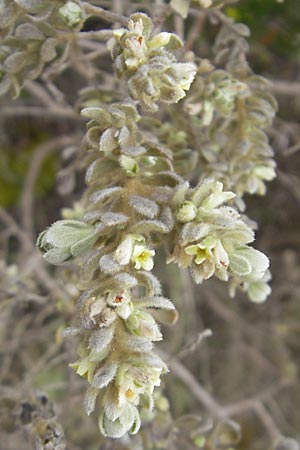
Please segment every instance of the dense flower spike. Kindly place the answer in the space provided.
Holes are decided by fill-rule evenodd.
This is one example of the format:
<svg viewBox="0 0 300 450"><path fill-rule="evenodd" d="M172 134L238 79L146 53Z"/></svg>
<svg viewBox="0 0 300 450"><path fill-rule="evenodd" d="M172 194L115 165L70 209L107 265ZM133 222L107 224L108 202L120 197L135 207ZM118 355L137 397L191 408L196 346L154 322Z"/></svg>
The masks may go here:
<svg viewBox="0 0 300 450"><path fill-rule="evenodd" d="M183 267L190 267L192 275L196 283L200 283L214 275L221 280L230 282L230 293L233 295L237 286L248 292L249 298L255 302L263 302L270 293L270 288L266 283L269 279L268 269L269 263L267 256L247 245L254 241L254 233L242 219L239 213L231 207L223 205L236 196L231 192L224 192L222 183L207 178L194 189L190 189L188 184L184 184L177 189L173 201L178 223L183 225L177 226L178 232L178 238L170 262L174 261Z"/></svg>
<svg viewBox="0 0 300 450"><path fill-rule="evenodd" d="M245 192L264 192L264 180L273 177L273 163L267 143L259 152L258 145L267 139L263 131L272 118L275 106L266 93L260 101L253 99L252 83L258 82L247 73L241 77L238 68L214 69L209 61L201 60L197 71L195 63L178 61L176 51L182 47L182 42L175 34L164 32L154 34L152 21L144 13L135 13L129 17L127 28L114 30L110 47L117 75L124 79L132 100L107 104L97 99L86 102L81 115L88 120L83 146L85 156L87 189L74 211L65 211L65 219L56 222L39 236L37 243L50 263L60 265L76 258L81 270L77 287L82 291L77 307L77 325L65 330L64 335L79 335L78 360L70 365L90 384L85 400L86 414L91 414L99 403L99 429L104 436L119 438L126 433L137 434L141 423L140 410L151 412L154 404L154 391L168 367L154 352L153 345L163 338L158 323L174 323L178 317L174 305L162 295L160 283L153 273L157 249L164 244L170 252L169 262L173 261L182 267L188 267L197 284L214 276L229 283L230 294L234 295L237 288L242 288L253 302L263 302L271 291L267 283L270 279L268 257L250 246L255 236L244 218L231 205ZM80 28L82 21L80 3L68 1L55 10L63 27ZM168 104L168 111L159 118L140 115L139 106L152 112L161 104ZM41 53L47 33L37 27L34 35L35 41L30 48ZM198 0L203 8L219 6L224 2ZM192 189L186 179L193 180L195 174L201 182ZM239 117L241 105L248 108L243 120ZM16 55L4 56L6 67ZM232 135L244 150L233 146ZM180 3L189 6L189 2L172 2L173 9ZM195 173L199 162L201 173ZM269 106L262 112L264 101ZM19 33L18 27L11 37ZM232 54L228 61L235 61Z"/></svg>
<svg viewBox="0 0 300 450"><path fill-rule="evenodd" d="M114 42L112 42L112 55L115 61L115 68L118 75L127 77L129 88L132 98L139 101L144 108L154 111L158 109L157 103L160 101L167 103L176 103L184 97L194 79L196 72L196 66L192 63L179 63L174 55L174 51L182 47L182 43L178 36L174 34L165 32L152 36L153 26L149 17L144 14L139 13L131 16L128 22L128 30L124 29L116 30L115 35Z"/></svg>
<svg viewBox="0 0 300 450"><path fill-rule="evenodd" d="M253 74L246 60L248 45L245 39L249 31L243 24L228 24L224 24L217 37L214 48L215 54L215 63L219 66L223 66L226 70L216 69L205 75L199 75L192 87L190 95L185 104L185 110L192 120L192 130L197 139L200 160L202 165L204 174L222 182L226 188L234 191L238 195L237 203L242 210L245 206L241 199L245 193L264 195L266 191L266 182L272 180L275 176L275 163L273 159L273 151L270 146L266 131L271 124L276 112L277 106L275 99L268 91L270 83L262 77Z"/></svg>

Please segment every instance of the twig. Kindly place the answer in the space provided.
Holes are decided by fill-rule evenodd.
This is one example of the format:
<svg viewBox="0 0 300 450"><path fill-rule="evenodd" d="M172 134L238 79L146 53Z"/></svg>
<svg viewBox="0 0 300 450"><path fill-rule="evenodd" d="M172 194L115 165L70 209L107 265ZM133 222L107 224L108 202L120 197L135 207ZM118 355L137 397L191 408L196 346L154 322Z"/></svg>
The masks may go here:
<svg viewBox="0 0 300 450"><path fill-rule="evenodd" d="M33 95L39 100L41 101L41 103L48 107L57 108L57 104L52 98L46 90L45 88L44 88L38 83L34 81L27 81L25 84L24 88Z"/></svg>
<svg viewBox="0 0 300 450"><path fill-rule="evenodd" d="M62 107L56 107L48 108L37 106L32 106L28 105L26 106L3 106L0 111L0 117L21 116L31 116L38 117L42 119L49 117L52 119L55 118L58 120L65 119L69 119L86 122L86 119L82 117L78 114L72 110L67 109Z"/></svg>
<svg viewBox="0 0 300 450"><path fill-rule="evenodd" d="M296 82L281 80L270 80L272 84L271 83L271 88L275 94L291 96L300 95L300 82Z"/></svg>
<svg viewBox="0 0 300 450"><path fill-rule="evenodd" d="M86 2L80 2L80 4L84 12L89 15L96 16L100 17L102 19L113 23L117 22L123 25L127 25L128 19L128 18L122 15L103 9L104 8L94 6Z"/></svg>
<svg viewBox="0 0 300 450"><path fill-rule="evenodd" d="M197 18L197 19L194 25L191 29L187 37L185 47L185 51L187 51L191 50L197 38L198 38L203 27L206 16L205 12L203 11Z"/></svg>
<svg viewBox="0 0 300 450"><path fill-rule="evenodd" d="M57 283L52 279L44 268L44 261L41 256L41 255L35 248L25 232L21 228L15 221L4 209L0 207L0 219L5 225L13 230L15 235L20 241L23 247L27 254L31 251L31 255L27 258L26 263L26 270L34 274L37 278L40 283L52 294L54 298L58 299L69 300L69 295L57 285Z"/></svg>
<svg viewBox="0 0 300 450"><path fill-rule="evenodd" d="M20 201L21 217L22 228L29 237L33 240L34 234L34 227L33 223L34 213L34 188L43 163L48 154L63 147L74 144L78 141L78 137L61 136L46 142L39 146L35 152L34 157L28 171L24 184Z"/></svg>
<svg viewBox="0 0 300 450"><path fill-rule="evenodd" d="M94 30L90 31L80 32L78 35L79 38L84 39L92 39L103 40L105 41L113 36L113 30L97 30L93 31Z"/></svg>
<svg viewBox="0 0 300 450"><path fill-rule="evenodd" d="M171 357L166 354L160 350L159 352L162 357L166 361L172 372L174 372L189 388L195 397L210 413L214 418L222 418L222 408L205 389L198 381L190 371L176 358Z"/></svg>
<svg viewBox="0 0 300 450"><path fill-rule="evenodd" d="M175 358L168 359L168 355L160 351L160 355L166 360L170 368L184 383L190 389L194 396L209 412L215 419L223 419L227 418L251 411L251 410L255 412L268 432L272 440L276 440L281 434L272 418L263 403L264 397L270 394L270 390L254 398L246 399L231 405L225 406L220 405L205 389L188 369L179 361Z"/></svg>

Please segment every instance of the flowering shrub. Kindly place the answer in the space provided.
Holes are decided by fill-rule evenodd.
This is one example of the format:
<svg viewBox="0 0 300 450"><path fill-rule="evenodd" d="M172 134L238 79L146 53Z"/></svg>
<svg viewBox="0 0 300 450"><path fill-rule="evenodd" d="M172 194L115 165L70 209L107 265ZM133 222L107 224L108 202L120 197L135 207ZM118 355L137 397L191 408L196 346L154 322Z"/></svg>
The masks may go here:
<svg viewBox="0 0 300 450"><path fill-rule="evenodd" d="M254 74L247 61L247 27L228 18L219 9L235 0L172 0L163 13L181 19L188 17L190 7L198 8L203 17L219 18L219 29L212 47L212 61L185 49L185 44L176 33L162 31L158 20L142 12L134 12L127 18L87 2L72 1L5 0L1 2L0 92L18 96L23 86L37 78L49 83L49 73L62 71L74 63L82 74L85 70L76 62L80 37L95 36L96 42L85 41L97 53L105 40L110 53L113 71L111 91L103 93L98 85L80 91L77 99L82 119L87 122L81 150L77 157L86 169L86 187L80 200L73 209L63 210L63 217L40 234L36 242L46 261L54 265L77 266L77 280L72 282L80 292L74 326L66 327L62 333L65 337L77 335L78 342L78 359L69 365L89 384L84 403L88 415L94 411L98 402L98 424L102 436L116 438L138 433L147 412L155 422L160 411L159 390L162 376L169 371L163 355L154 349L155 342L164 339L159 324L175 324L179 315L172 301L165 297L156 269L163 248L165 262L188 268L194 281L199 285L214 276L228 284L231 298L240 290L245 291L253 303L264 303L271 291L268 257L253 247L255 225L245 214L245 194L265 194L267 182L275 178L275 164L267 133L277 110L276 100L268 90L270 84L262 77ZM231 421L221 421L214 430L211 426L196 434L193 441L197 448L228 448L239 440L239 427ZM113 23L121 23L122 28L86 31L89 18L97 16ZM100 70L93 55L85 60L92 77Z"/></svg>

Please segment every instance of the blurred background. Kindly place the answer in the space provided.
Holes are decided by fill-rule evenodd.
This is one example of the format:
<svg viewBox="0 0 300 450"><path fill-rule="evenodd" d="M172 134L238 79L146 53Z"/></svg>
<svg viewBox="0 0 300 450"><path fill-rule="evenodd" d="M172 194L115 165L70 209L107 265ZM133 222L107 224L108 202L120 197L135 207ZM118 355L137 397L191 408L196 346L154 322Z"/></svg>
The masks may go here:
<svg viewBox="0 0 300 450"><path fill-rule="evenodd" d="M232 300L221 282L209 281L198 287L194 286L187 273L162 263L157 270L167 295L173 299L181 317L176 327L164 330L165 339L161 349L169 363L171 373L164 378L163 393L169 400L171 414L165 426L159 414L170 408L164 397L158 399L158 416L145 427L144 444L139 440L119 443L101 440L95 419L85 416L82 404L86 383L68 368L68 362L75 360L75 343L73 339L62 341L60 331L71 322L78 293L72 282L77 280L74 268L56 270L45 265L34 250L34 243L38 233L61 216L61 209L70 207L79 199L84 187L84 173L78 150L86 126L70 108L69 115L60 113L59 109L43 110L43 98L39 104L35 85L28 84L18 99L2 98L0 112L0 225L1 229L0 294L0 384L0 448L4 450L63 449L65 444L69 450L132 449L184 448L188 449L205 448L189 433L195 424L205 427L211 417L217 425L219 419L214 410L215 405L228 405L232 412L231 417L241 425L242 439L233 447L240 450L267 450L279 432L300 441L300 206L300 0L242 0L225 8L226 13L235 20L247 24L251 30L249 58L251 69L273 81L272 90L278 101L279 111L273 127L269 132L277 163L277 179L269 184L267 196L246 198L247 214L259 224L256 246L270 256L273 294L264 305L252 305L242 293ZM68 68L55 81L64 96L65 103L77 108L77 92L85 86L77 73ZM204 57L210 55L209 38L200 33L197 42ZM34 438L33 427L38 427L40 435L47 432L50 437L45 445ZM87 23L87 29L101 29L101 20ZM186 26L186 35L196 20L191 16ZM204 337L200 334L207 329L212 330L212 336ZM32 422L33 411L38 411L39 421ZM209 397L203 397L202 386ZM165 439L167 426L169 443ZM109 7L109 2L98 2ZM107 53L107 65L111 64ZM214 34L213 25L209 32Z"/></svg>

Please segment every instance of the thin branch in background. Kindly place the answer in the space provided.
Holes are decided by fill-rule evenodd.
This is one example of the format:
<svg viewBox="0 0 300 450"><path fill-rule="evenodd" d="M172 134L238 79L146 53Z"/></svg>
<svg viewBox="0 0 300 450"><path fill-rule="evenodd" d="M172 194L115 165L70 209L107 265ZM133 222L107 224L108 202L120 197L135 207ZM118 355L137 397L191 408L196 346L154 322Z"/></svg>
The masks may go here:
<svg viewBox="0 0 300 450"><path fill-rule="evenodd" d="M21 220L22 228L32 241L35 239L34 220L35 215L34 206L35 191L34 191L36 183L38 177L44 161L48 154L70 145L76 145L80 140L79 136L72 137L64 135L47 141L37 148L35 152L25 180L20 201Z"/></svg>
<svg viewBox="0 0 300 450"><path fill-rule="evenodd" d="M85 2L80 2L80 5L85 13L89 15L100 17L102 19L113 23L117 22L123 25L127 25L128 19L128 18L119 14L103 9L104 8L94 6L89 3Z"/></svg>
<svg viewBox="0 0 300 450"><path fill-rule="evenodd" d="M192 49L194 44L197 39L198 39L203 28L206 17L206 15L204 11L202 13L198 15L193 26L190 30L187 36L185 46L185 51L193 50Z"/></svg>

